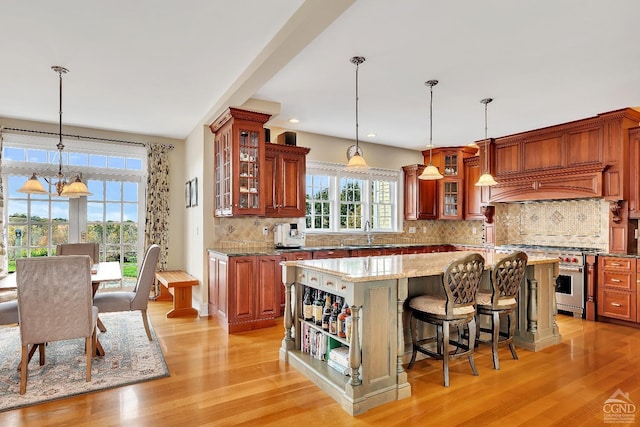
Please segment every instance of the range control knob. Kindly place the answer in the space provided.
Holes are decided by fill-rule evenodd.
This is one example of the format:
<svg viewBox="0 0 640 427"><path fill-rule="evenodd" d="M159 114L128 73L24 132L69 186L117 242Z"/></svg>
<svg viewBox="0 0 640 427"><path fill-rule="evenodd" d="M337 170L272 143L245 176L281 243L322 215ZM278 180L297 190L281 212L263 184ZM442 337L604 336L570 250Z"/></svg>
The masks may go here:
<svg viewBox="0 0 640 427"><path fill-rule="evenodd" d="M569 262L570 261L569 257L565 257L564 260L565 262Z"/></svg>
<svg viewBox="0 0 640 427"><path fill-rule="evenodd" d="M578 263L578 259L574 257L572 260L573 263Z"/></svg>

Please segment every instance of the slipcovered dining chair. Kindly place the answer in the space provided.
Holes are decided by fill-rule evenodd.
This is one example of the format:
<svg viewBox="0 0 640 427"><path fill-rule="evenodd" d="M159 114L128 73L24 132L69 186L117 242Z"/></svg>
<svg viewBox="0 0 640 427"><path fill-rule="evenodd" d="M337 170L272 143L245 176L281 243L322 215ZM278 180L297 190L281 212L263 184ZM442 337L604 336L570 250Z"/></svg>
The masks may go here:
<svg viewBox="0 0 640 427"><path fill-rule="evenodd" d="M147 250L142 265L135 288L131 291L107 292L99 292L94 297L94 303L99 309L101 313L128 311L141 311L143 322L148 339L152 342L152 338L148 322L147 309L150 291L155 279L155 270L159 255L160 247L156 244L152 244Z"/></svg>
<svg viewBox="0 0 640 427"><path fill-rule="evenodd" d="M491 342L494 369L499 370L499 363L498 346L508 343L513 359L517 360L518 358L513 341L516 325L516 311L518 303L518 293L521 283L524 278L528 260L527 255L523 252L514 252L497 262L492 269L490 274L491 290L487 291L479 290L477 298L477 317L478 321L477 336L477 342ZM490 328L481 327L481 315L490 316ZM481 340L481 331L490 333L491 338L487 340ZM505 318L507 322L505 327L501 331L501 317Z"/></svg>
<svg viewBox="0 0 640 427"><path fill-rule="evenodd" d="M17 324L19 320L18 315L18 305L17 299L8 301L0 302L0 325L4 325Z"/></svg>
<svg viewBox="0 0 640 427"><path fill-rule="evenodd" d="M452 261L446 266L442 276L442 281L444 296L423 295L412 298L408 303L411 313L410 326L413 345L412 357L407 369L412 369L415 363L418 352L443 361L444 386L449 387L449 359L467 356L474 375L478 376L473 357L476 335L476 327L475 308L476 296L483 273L485 261L481 254L472 253ZM436 329L436 336L422 339L418 339L417 320L435 325ZM450 339L450 327L458 327L458 332L456 340ZM424 344L436 342L435 349ZM449 345L456 347L454 351L450 350ZM462 333L467 329L469 333Z"/></svg>
<svg viewBox="0 0 640 427"><path fill-rule="evenodd" d="M28 374L28 347L40 344L41 351L44 351L44 343L85 337L86 371L86 381L91 381L91 357L95 353L98 310L92 303L92 289L89 256L83 255L61 257L20 258L16 260L16 276L18 295L18 311L22 349L20 394L25 394ZM40 360L44 364L43 352Z"/></svg>
<svg viewBox="0 0 640 427"><path fill-rule="evenodd" d="M58 244L56 247L56 255L89 255L91 259L92 264L98 263L100 260L100 252L99 243L67 243L65 244Z"/></svg>

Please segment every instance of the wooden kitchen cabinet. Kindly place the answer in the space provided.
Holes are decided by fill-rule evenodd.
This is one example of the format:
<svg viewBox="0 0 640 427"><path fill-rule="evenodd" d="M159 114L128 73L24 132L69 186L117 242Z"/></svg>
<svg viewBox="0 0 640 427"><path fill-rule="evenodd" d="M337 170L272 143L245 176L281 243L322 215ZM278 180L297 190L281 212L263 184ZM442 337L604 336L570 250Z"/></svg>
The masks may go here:
<svg viewBox="0 0 640 427"><path fill-rule="evenodd" d="M482 173L479 156L475 156L464 159L464 184L465 188L464 209L464 220L483 220L484 216L482 210L482 206L488 205L488 189L485 187L479 187L475 185Z"/></svg>
<svg viewBox="0 0 640 427"><path fill-rule="evenodd" d="M265 215L265 183L263 177L263 171L265 159L265 131L263 126L269 119L271 115L232 108L229 108L210 125L211 131L215 134L214 141L214 214L219 217L228 216L257 215Z"/></svg>
<svg viewBox="0 0 640 427"><path fill-rule="evenodd" d="M403 167L404 175L404 220L437 219L438 213L437 205L438 192L437 194L438 185L437 180L422 180L418 178L427 166L416 164Z"/></svg>
<svg viewBox="0 0 640 427"><path fill-rule="evenodd" d="M216 315L227 332L231 333L263 328L275 325L275 318L280 312L279 295L279 284L276 288L275 278L279 277L280 263L282 259L279 255L243 256L232 257L209 252L209 309L211 313Z"/></svg>
<svg viewBox="0 0 640 427"><path fill-rule="evenodd" d="M629 185L630 185L629 204L629 218L640 218L640 181L638 178L640 175L640 126L629 130L629 176L631 177Z"/></svg>
<svg viewBox="0 0 640 427"><path fill-rule="evenodd" d="M638 322L637 266L638 262L637 258L627 257L598 256L598 297L597 304L598 318L602 317L633 322Z"/></svg>
<svg viewBox="0 0 640 427"><path fill-rule="evenodd" d="M265 189L265 217L304 217L306 213L306 194L305 190L306 156L309 152L310 148L275 144L266 144L265 149L264 177Z"/></svg>
<svg viewBox="0 0 640 427"><path fill-rule="evenodd" d="M346 258L351 256L349 249L331 249L329 250L319 250L313 251L313 259L318 259L339 258Z"/></svg>
<svg viewBox="0 0 640 427"><path fill-rule="evenodd" d="M464 160L475 155L478 149L468 146L463 146L459 147L449 147L433 149L432 156L432 162L445 177L437 181L437 219L461 220L464 219L464 205L465 189ZM430 153L428 149L423 152L424 163L428 165Z"/></svg>

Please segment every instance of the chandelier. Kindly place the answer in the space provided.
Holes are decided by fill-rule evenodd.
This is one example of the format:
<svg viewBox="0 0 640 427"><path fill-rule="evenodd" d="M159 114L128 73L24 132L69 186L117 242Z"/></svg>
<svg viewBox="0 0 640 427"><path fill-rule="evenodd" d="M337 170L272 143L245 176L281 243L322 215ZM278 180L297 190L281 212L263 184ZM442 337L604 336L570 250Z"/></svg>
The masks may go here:
<svg viewBox="0 0 640 427"><path fill-rule="evenodd" d="M57 182L53 183L44 176L35 172L32 175L18 191L19 192L30 194L49 194L37 177L40 176L49 184L55 186L55 192L51 195L73 198L91 195L87 187L82 181L80 175L76 174L72 181L68 182L62 171L62 162L64 146L62 139L62 75L68 73L69 70L60 66L52 66L51 69L59 74L59 141L56 146L58 151L59 163L58 173L56 175Z"/></svg>
<svg viewBox="0 0 640 427"><path fill-rule="evenodd" d="M356 65L355 80L355 114L356 136L356 142L355 151L349 160L346 169L349 170L361 170L368 169L369 167L361 153L359 145L359 134L358 111L359 96L358 95L358 77L359 65L365 61L365 57L355 56L350 59L350 62Z"/></svg>

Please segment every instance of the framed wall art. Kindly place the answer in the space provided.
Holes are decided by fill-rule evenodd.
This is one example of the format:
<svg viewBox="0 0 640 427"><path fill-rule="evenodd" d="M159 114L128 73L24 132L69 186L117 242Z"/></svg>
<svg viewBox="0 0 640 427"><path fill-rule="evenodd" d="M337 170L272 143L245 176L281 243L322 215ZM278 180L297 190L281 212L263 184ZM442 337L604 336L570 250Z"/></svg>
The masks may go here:
<svg viewBox="0 0 640 427"><path fill-rule="evenodd" d="M195 208L198 204L198 181L197 177L190 181L190 206Z"/></svg>
<svg viewBox="0 0 640 427"><path fill-rule="evenodd" d="M191 181L187 181L185 184L185 204L186 208L188 208L192 206L191 203Z"/></svg>

